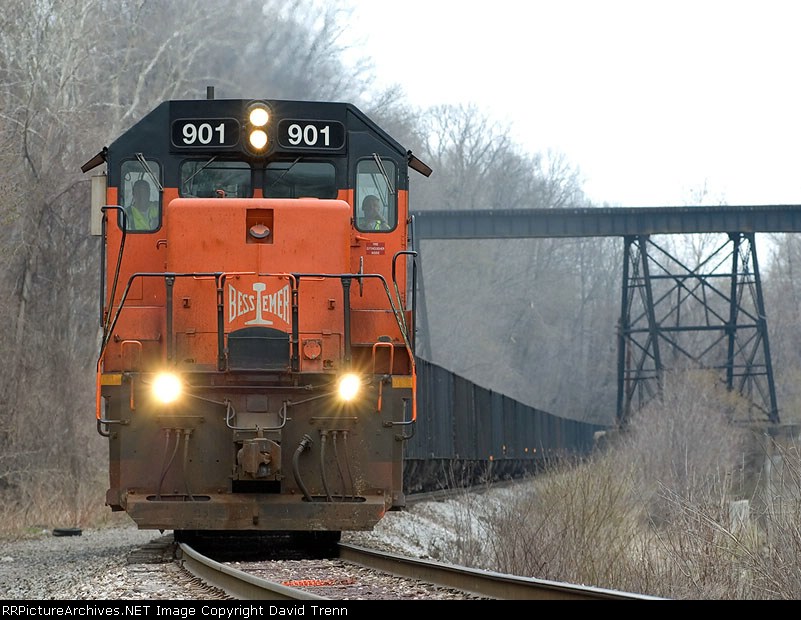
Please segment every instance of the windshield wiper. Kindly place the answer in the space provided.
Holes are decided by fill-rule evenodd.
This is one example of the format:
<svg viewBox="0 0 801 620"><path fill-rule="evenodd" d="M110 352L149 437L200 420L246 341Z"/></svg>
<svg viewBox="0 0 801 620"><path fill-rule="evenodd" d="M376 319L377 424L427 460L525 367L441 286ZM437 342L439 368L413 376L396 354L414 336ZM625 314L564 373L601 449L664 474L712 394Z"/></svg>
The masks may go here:
<svg viewBox="0 0 801 620"><path fill-rule="evenodd" d="M383 165L381 158L375 153L373 153L373 158L377 165L387 185L389 194L394 196L395 190L392 183L389 178L387 173Z"/></svg>
<svg viewBox="0 0 801 620"><path fill-rule="evenodd" d="M213 156L209 161L204 164L199 168L191 175L183 181L182 189L186 189L187 184L197 175L206 168L212 163L216 160L217 156Z"/></svg>
<svg viewBox="0 0 801 620"><path fill-rule="evenodd" d="M288 166L286 170L271 183L268 187L272 187L278 183L295 165L295 164L299 162L302 156L299 156Z"/></svg>
<svg viewBox="0 0 801 620"><path fill-rule="evenodd" d="M150 177L153 181L155 185L158 189L160 193L163 192L163 187L156 176L151 169L148 164L141 152L137 152L135 155L137 159L142 166L145 171Z"/></svg>

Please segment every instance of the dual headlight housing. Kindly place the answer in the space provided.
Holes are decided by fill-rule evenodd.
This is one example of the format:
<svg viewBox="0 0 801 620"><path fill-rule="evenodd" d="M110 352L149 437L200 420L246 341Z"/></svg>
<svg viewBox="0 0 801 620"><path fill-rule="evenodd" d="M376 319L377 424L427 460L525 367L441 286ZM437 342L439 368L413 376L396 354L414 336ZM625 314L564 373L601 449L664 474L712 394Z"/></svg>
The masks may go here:
<svg viewBox="0 0 801 620"><path fill-rule="evenodd" d="M255 102L248 107L246 123L247 145L250 151L256 154L262 154L266 152L269 146L268 127L271 117L270 111L266 104L259 102Z"/></svg>

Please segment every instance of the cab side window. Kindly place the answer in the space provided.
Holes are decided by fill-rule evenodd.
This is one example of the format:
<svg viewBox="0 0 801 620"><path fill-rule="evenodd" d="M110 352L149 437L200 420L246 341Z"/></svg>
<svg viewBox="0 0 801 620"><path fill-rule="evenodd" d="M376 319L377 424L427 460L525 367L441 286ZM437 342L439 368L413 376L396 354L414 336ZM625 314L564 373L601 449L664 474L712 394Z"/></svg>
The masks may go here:
<svg viewBox="0 0 801 620"><path fill-rule="evenodd" d="M395 229L397 222L396 166L394 162L385 158L380 160L380 164L374 158L360 161L357 166L354 222L357 229L364 232L389 231Z"/></svg>
<svg viewBox="0 0 801 620"><path fill-rule="evenodd" d="M124 215L120 214L120 226L127 225L128 231L141 232L151 232L159 228L161 223L161 194L157 185L160 178L160 165L153 160L145 160L146 166L138 160L124 162L122 166L121 201L125 214L125 225L122 220Z"/></svg>

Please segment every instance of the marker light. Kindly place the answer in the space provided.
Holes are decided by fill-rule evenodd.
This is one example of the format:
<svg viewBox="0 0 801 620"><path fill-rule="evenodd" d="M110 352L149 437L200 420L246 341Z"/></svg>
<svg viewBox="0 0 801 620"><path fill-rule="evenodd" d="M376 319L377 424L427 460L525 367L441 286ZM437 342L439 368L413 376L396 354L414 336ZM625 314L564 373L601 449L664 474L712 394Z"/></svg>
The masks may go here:
<svg viewBox="0 0 801 620"><path fill-rule="evenodd" d="M152 385L153 393L157 400L165 404L173 403L180 396L182 389L181 379L174 374L165 372L157 375Z"/></svg>
<svg viewBox="0 0 801 620"><path fill-rule="evenodd" d="M339 394L342 399L346 401L350 401L354 399L358 393L361 386L361 380L356 374L347 374L340 377L338 388Z"/></svg>

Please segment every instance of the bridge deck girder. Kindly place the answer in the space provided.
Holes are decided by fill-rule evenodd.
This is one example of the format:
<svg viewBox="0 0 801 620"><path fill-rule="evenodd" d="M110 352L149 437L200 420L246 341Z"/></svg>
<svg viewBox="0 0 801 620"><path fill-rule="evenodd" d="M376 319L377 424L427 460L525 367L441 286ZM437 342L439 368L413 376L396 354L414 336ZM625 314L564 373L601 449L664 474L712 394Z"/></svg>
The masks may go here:
<svg viewBox="0 0 801 620"><path fill-rule="evenodd" d="M595 237L637 235L748 232L801 232L801 205L765 205L761 206L669 207L551 209L489 210L455 211L451 210L417 211L412 213L415 223L413 233L416 239L461 239Z"/></svg>

